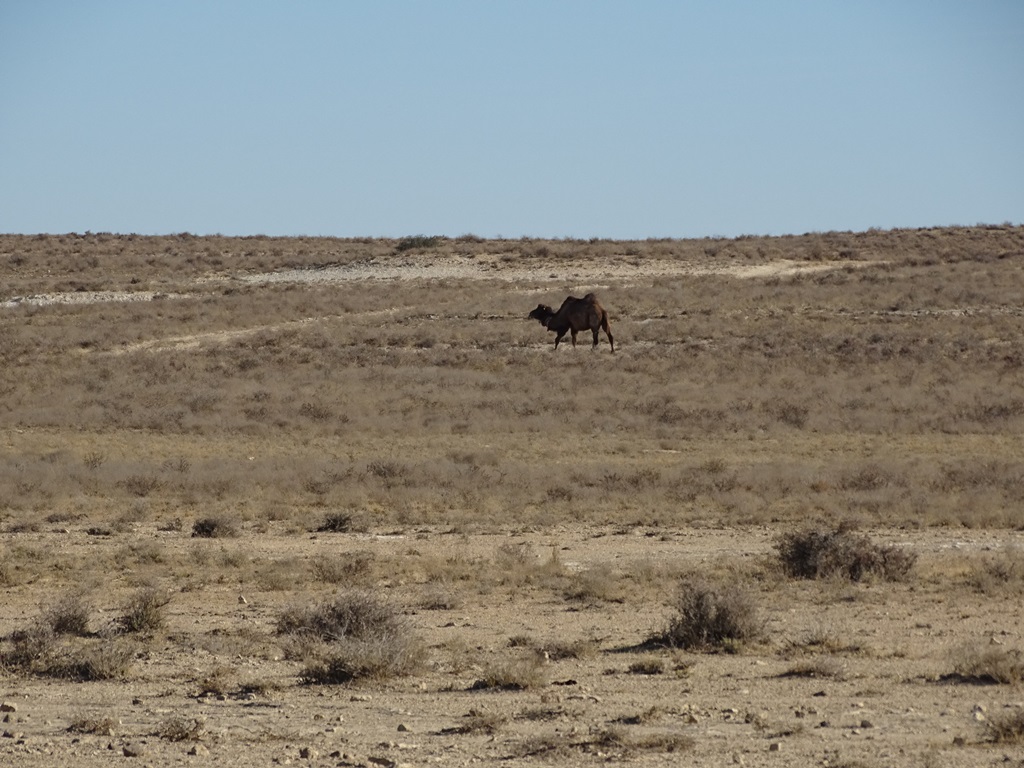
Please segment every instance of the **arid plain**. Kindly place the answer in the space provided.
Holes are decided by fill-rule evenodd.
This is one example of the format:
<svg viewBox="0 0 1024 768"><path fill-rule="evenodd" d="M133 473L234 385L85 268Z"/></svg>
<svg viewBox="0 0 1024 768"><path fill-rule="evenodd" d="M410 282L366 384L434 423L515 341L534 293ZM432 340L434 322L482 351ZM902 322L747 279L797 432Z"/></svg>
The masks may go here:
<svg viewBox="0 0 1024 768"><path fill-rule="evenodd" d="M0 235L0 758L18 766L137 764L506 765L1024 766L1024 228L1005 225L736 239L609 241L455 238L370 239ZM590 292L608 309L617 347L563 344L526 314L534 307ZM795 574L784 543L805 533L843 537L906 568ZM696 584L726 614L743 597L747 631L694 645L669 642ZM364 636L315 623L341 605L384 629Z"/></svg>

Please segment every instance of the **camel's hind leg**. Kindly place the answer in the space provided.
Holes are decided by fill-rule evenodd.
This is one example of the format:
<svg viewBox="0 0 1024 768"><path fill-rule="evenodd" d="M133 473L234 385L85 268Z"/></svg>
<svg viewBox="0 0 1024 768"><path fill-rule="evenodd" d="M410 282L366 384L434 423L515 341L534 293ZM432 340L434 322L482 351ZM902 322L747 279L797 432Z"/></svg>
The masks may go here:
<svg viewBox="0 0 1024 768"><path fill-rule="evenodd" d="M601 326L608 338L612 354L615 350L613 337L610 329L610 325L608 320L607 313L603 313L601 320ZM595 346L596 344L598 332L595 328L594 334L595 340Z"/></svg>

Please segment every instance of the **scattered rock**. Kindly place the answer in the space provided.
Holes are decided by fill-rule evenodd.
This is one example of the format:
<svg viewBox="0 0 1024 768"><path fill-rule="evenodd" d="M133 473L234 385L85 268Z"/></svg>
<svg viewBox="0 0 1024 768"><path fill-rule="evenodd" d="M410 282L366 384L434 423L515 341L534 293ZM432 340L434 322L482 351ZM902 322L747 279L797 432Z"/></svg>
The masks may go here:
<svg viewBox="0 0 1024 768"><path fill-rule="evenodd" d="M17 711L17 707L14 703L4 701L0 706L0 712L6 712L8 713Z"/></svg>
<svg viewBox="0 0 1024 768"><path fill-rule="evenodd" d="M403 723L399 723L397 727L397 731L400 732L408 732L409 728Z"/></svg>
<svg viewBox="0 0 1024 768"><path fill-rule="evenodd" d="M143 745L134 743L126 745L122 748L122 754L126 757L140 757L145 755L146 751Z"/></svg>
<svg viewBox="0 0 1024 768"><path fill-rule="evenodd" d="M777 752L781 751L782 747L782 742L774 742L769 745L769 752Z"/></svg>
<svg viewBox="0 0 1024 768"><path fill-rule="evenodd" d="M308 760L315 760L319 755L318 751L314 748L309 746L300 748L299 753L300 758Z"/></svg>
<svg viewBox="0 0 1024 768"><path fill-rule="evenodd" d="M872 728L874 727L872 722L866 719L861 721L860 726L861 728L866 729Z"/></svg>
<svg viewBox="0 0 1024 768"><path fill-rule="evenodd" d="M191 756L204 756L209 755L209 749L205 745L201 744L195 744L190 749L187 754Z"/></svg>

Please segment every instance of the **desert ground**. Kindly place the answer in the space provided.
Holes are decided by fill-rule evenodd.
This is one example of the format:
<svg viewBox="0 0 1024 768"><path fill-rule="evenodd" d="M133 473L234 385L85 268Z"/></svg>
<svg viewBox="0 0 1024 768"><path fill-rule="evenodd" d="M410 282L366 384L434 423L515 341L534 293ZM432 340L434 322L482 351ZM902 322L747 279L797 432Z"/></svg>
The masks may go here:
<svg viewBox="0 0 1024 768"><path fill-rule="evenodd" d="M89 234L0 236L0 759L10 765L469 765L1024 766L1024 227L1002 225L727 239L629 241L454 238L352 239ZM609 311L617 350L581 332L576 348L525 317L532 308L592 291ZM819 559L805 557L808 541L823 545Z"/></svg>

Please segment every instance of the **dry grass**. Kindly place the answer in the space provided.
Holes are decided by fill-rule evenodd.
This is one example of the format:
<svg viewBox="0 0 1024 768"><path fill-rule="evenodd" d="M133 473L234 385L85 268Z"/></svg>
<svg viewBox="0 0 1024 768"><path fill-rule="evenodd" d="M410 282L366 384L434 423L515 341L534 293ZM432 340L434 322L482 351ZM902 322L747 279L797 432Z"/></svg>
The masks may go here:
<svg viewBox="0 0 1024 768"><path fill-rule="evenodd" d="M558 242L447 240L402 253L476 264L486 259L545 276L563 259L652 266L654 277L602 288L625 353L612 362L592 354L550 354L549 340L523 318L534 301L569 289L526 279L524 294L487 280L321 284L197 282L231 266L241 273L327 264L388 263L400 241L113 236L0 237L0 283L10 295L117 288L162 291L170 297L153 302L0 307L2 428L26 430L17 450L0 457L0 512L13 532L39 523L32 510L82 504L74 523L103 527L110 508L140 500L161 508L202 505L204 518L231 513L251 520L269 508L284 509L299 528L344 525L346 516L359 515L366 526L487 520L500 507L507 523L528 524L578 519L647 523L803 521L811 514L920 525L1014 526L1024 487L1019 436L1024 428L1023 347L1018 329L1024 286L1019 261L1024 229L1005 227L897 232L835 233L728 241ZM831 259L839 268L755 280L710 273L657 277L662 265L702 269L766 265L781 258L811 266ZM562 466L575 434L592 435L600 449ZM894 447L865 459L864 444L880 438ZM769 452L755 450L765 439L785 448ZM320 450L337 439L350 450Z"/></svg>
<svg viewBox="0 0 1024 768"><path fill-rule="evenodd" d="M527 689L523 721L562 721L522 754L618 756L685 747L686 738L638 718L637 727L605 729L594 707L553 682L600 686L604 680L649 691L675 684L688 667L641 639L680 578L674 553L635 563L579 557L579 531L661 545L676 536L738 528L817 531L832 544L836 519L896 528L987 529L993 542L1019 528L1024 492L1024 339L1024 227L968 228L697 241L487 241L476 238L382 240L0 235L0 583L18 605L44 605L31 625L13 601L5 614L0 663L21 685L126 678L162 692L173 658L205 659L173 683L185 691L235 697L244 665L259 665L274 685L368 681L414 694L420 682L393 678L422 672L427 683L460 696L478 679L488 702L517 697L503 689ZM656 642L672 647L757 653L763 614L770 614L772 664L792 652L787 674L843 684L863 660L860 633L807 638L807 612L834 609L863 622L896 589L944 589L937 581L894 588L884 578L907 576L914 555L857 538L852 566L833 552L807 570L870 582L866 587L783 580L776 569L710 554L702 566L712 585L686 584ZM594 289L611 311L616 356L551 348L551 338L525 317L529 308ZM243 280L264 271L373 264L472 265L476 277L302 284ZM971 601L1011 601L1021 593L1020 556L1010 549L985 555L954 584ZM952 665L961 682L1020 681L1019 656L1006 652L958 656ZM482 618L507 601L510 612L525 604L547 623L509 649ZM897 643L945 654L947 636L906 618L907 637L862 640L887 663ZM151 291L149 301L49 304L7 300L60 290L77 298L99 290ZM603 676L604 652L639 641L644 652ZM467 735L506 735L502 717L466 717ZM338 620L352 589L361 590L350 608L376 630ZM428 667L418 627L449 660ZM188 607L200 604L221 624L196 625ZM742 685L791 685L770 672ZM288 542L289 552L268 552L263 541ZM289 696L316 698L318 691L297 687ZM591 268L623 269L591 280ZM751 660L717 655L708 664ZM784 259L795 271L770 272Z"/></svg>

